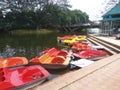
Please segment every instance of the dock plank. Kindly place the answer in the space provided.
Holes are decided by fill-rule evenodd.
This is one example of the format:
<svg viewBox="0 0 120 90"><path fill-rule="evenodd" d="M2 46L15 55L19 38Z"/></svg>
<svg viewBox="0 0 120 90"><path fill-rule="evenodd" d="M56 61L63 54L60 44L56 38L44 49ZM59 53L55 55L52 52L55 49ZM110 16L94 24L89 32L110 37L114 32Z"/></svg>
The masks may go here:
<svg viewBox="0 0 120 90"><path fill-rule="evenodd" d="M111 56L95 62L95 63L81 69L67 73L47 82L41 85L39 85L29 90L120 90L120 64L119 66L120 62L120 54L116 54L116 55Z"/></svg>

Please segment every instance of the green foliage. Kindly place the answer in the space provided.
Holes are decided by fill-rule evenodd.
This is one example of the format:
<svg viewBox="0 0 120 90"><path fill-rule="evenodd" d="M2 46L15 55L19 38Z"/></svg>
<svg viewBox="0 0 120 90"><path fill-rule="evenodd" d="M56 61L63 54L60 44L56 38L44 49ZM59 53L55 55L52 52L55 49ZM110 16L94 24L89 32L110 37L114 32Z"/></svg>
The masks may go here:
<svg viewBox="0 0 120 90"><path fill-rule="evenodd" d="M1 4L0 13L0 31L3 30L8 30L25 29L32 29L49 28L53 28L57 26L70 25L81 24L85 23L89 21L89 18L87 14L86 13L79 10L71 10L69 9L70 5L69 5L67 0L6 0L8 1L4 0L4 1L0 1L1 2L4 4L2 6Z"/></svg>

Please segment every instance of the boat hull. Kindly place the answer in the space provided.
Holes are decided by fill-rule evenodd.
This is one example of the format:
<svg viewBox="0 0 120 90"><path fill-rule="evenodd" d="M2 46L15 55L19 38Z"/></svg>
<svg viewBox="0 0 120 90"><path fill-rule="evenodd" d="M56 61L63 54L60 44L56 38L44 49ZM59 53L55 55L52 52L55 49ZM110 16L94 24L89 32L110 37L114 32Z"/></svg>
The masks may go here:
<svg viewBox="0 0 120 90"><path fill-rule="evenodd" d="M53 70L63 69L67 68L68 65L56 64L39 64L46 69L55 69Z"/></svg>

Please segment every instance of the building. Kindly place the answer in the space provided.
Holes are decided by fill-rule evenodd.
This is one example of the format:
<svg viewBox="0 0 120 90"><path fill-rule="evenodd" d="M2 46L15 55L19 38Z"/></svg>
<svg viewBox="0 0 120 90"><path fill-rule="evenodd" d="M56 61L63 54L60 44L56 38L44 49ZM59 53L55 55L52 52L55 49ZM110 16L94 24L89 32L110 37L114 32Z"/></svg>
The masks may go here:
<svg viewBox="0 0 120 90"><path fill-rule="evenodd" d="M114 35L115 31L114 30L118 28L119 26L120 28L120 2L113 7L113 8L103 15L103 20L101 20L101 25L100 26L101 30L101 34L106 35L111 35L109 36Z"/></svg>

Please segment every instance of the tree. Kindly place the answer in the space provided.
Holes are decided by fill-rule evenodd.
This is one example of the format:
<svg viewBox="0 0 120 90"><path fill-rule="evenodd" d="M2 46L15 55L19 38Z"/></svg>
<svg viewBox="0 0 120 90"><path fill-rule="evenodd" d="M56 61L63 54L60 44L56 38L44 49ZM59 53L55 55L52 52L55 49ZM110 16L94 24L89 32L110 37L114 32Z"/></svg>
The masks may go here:
<svg viewBox="0 0 120 90"><path fill-rule="evenodd" d="M71 10L69 9L70 5L69 6L68 0L1 0L0 3L1 16L0 16L2 19L0 20L4 27L0 27L0 28L9 29L7 30L14 29L23 29L23 28L27 29L31 28L34 29L36 28L37 30L41 28L46 28L58 26L63 25L61 26L65 25L82 24L88 21L89 18L87 14L79 10ZM3 28L6 27L8 28Z"/></svg>
<svg viewBox="0 0 120 90"><path fill-rule="evenodd" d="M73 10L72 12L71 10L72 23L73 24L83 24L88 22L89 20L88 21L89 18L87 14L86 13L79 10Z"/></svg>

